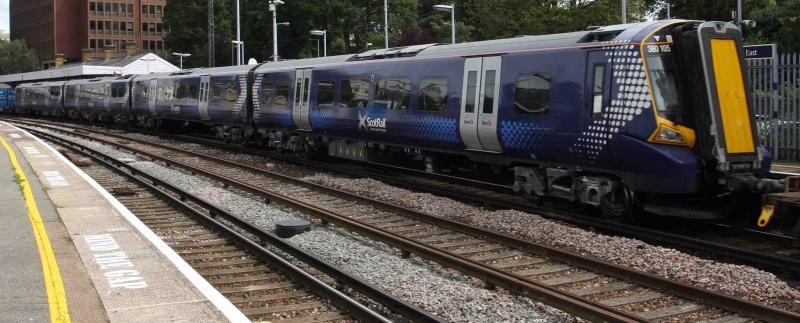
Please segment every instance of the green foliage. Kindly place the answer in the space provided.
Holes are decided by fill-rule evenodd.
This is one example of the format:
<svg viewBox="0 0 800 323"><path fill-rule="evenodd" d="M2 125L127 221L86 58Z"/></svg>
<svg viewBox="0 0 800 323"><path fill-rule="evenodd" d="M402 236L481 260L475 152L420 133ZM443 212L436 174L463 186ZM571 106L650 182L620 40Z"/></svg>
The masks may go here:
<svg viewBox="0 0 800 323"><path fill-rule="evenodd" d="M192 56L184 59L184 68L199 67L207 66L208 60L208 28L207 1L189 0L169 0L166 5L163 20L165 27L170 31L165 38L165 46L171 52L180 52L193 54ZM233 0L214 0L215 8L215 53L216 65L221 66L230 65L231 59L232 36L235 31L232 12L233 8ZM178 66L178 58L171 55L163 57Z"/></svg>
<svg viewBox="0 0 800 323"><path fill-rule="evenodd" d="M26 43L22 40L6 41L0 39L0 75L28 72L38 70L39 67L38 60L35 50L27 47Z"/></svg>
<svg viewBox="0 0 800 323"><path fill-rule="evenodd" d="M434 11L433 5L454 3L456 8L457 42L485 40L519 36L577 31L587 27L616 24L620 22L620 0L389 0L389 47L431 43L450 43L450 13ZM286 4L278 7L277 22L290 22L291 26L278 26L279 57L292 59L318 56L317 43L322 53L322 37L310 35L309 30L327 30L328 55L334 55L359 52L369 49L383 48L384 36L383 0L285 0ZM782 51L798 49L800 30L800 0L744 0L745 17L757 21L759 27L745 30L746 42L780 42ZM192 57L184 61L185 67L206 66L207 10L206 1L190 0L169 0L163 20L170 32L166 38L166 45L170 50L192 53ZM270 60L272 56L272 18L267 0L241 0L242 39L245 43L246 59L253 57L260 61ZM705 20L731 20L730 11L735 9L735 1L699 0L669 0L672 17ZM229 65L233 56L231 42L235 37L235 0L215 0L216 22L217 65ZM628 23L666 17L665 0L627 0ZM177 59L170 56L170 60L177 64Z"/></svg>

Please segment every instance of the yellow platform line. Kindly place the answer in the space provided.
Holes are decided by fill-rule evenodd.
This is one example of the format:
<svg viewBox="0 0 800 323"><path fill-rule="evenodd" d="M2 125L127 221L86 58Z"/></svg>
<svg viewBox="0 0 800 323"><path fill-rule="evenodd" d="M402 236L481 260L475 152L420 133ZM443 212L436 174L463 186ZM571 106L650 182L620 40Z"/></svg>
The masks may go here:
<svg viewBox="0 0 800 323"><path fill-rule="evenodd" d="M13 150L1 136L0 141L7 152L22 189L29 219L31 222L41 261L48 300L51 322L66 323L71 322L69 314L65 292L58 265L43 222L35 201L31 188Z"/></svg>

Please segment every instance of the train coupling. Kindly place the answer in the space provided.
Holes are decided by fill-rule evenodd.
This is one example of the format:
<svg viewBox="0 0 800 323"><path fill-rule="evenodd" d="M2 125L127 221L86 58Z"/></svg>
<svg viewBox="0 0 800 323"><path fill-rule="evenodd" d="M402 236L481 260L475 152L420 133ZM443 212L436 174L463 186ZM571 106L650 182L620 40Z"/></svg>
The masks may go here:
<svg viewBox="0 0 800 323"><path fill-rule="evenodd" d="M787 219L785 220L794 221L796 226L795 230L800 233L800 218L797 211L800 207L800 176L791 176L782 180L783 184L783 192L779 193L774 193L764 194L760 216L757 221L757 226L763 228L770 224L771 221L776 214L789 214L790 210L796 210L790 213L798 218Z"/></svg>

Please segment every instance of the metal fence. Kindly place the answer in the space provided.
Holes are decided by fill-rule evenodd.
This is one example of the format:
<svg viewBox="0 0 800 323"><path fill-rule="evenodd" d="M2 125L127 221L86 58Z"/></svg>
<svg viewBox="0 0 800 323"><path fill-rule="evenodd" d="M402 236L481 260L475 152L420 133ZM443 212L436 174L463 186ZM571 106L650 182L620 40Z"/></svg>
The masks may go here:
<svg viewBox="0 0 800 323"><path fill-rule="evenodd" d="M786 53L778 55L777 62L771 58L763 59L747 59L747 70L751 87L751 97L756 116L760 144L768 148L772 153L775 160L786 161L800 161L800 53Z"/></svg>

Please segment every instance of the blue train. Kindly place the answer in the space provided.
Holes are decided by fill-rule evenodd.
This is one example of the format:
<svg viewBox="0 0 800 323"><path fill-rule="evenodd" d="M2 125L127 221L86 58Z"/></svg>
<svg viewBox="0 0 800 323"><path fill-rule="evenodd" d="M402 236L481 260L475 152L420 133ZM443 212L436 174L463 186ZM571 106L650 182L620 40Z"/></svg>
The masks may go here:
<svg viewBox="0 0 800 323"><path fill-rule="evenodd" d="M267 147L301 153L322 153L335 157L361 161L416 160L429 171L490 169L512 181L514 190L537 200L548 195L596 206L610 219L627 220L640 208L659 214L690 217L718 217L720 212L704 212L694 205L709 205L709 201L729 204L736 192L773 191L779 183L763 178L772 157L758 145L744 71L740 29L730 23L670 20L594 28L578 32L446 45L423 45L367 51L360 54L242 66L187 70L182 72L22 85L16 88L18 111L88 120L100 120L156 128L168 121L210 126L219 137L231 142L254 142Z"/></svg>

